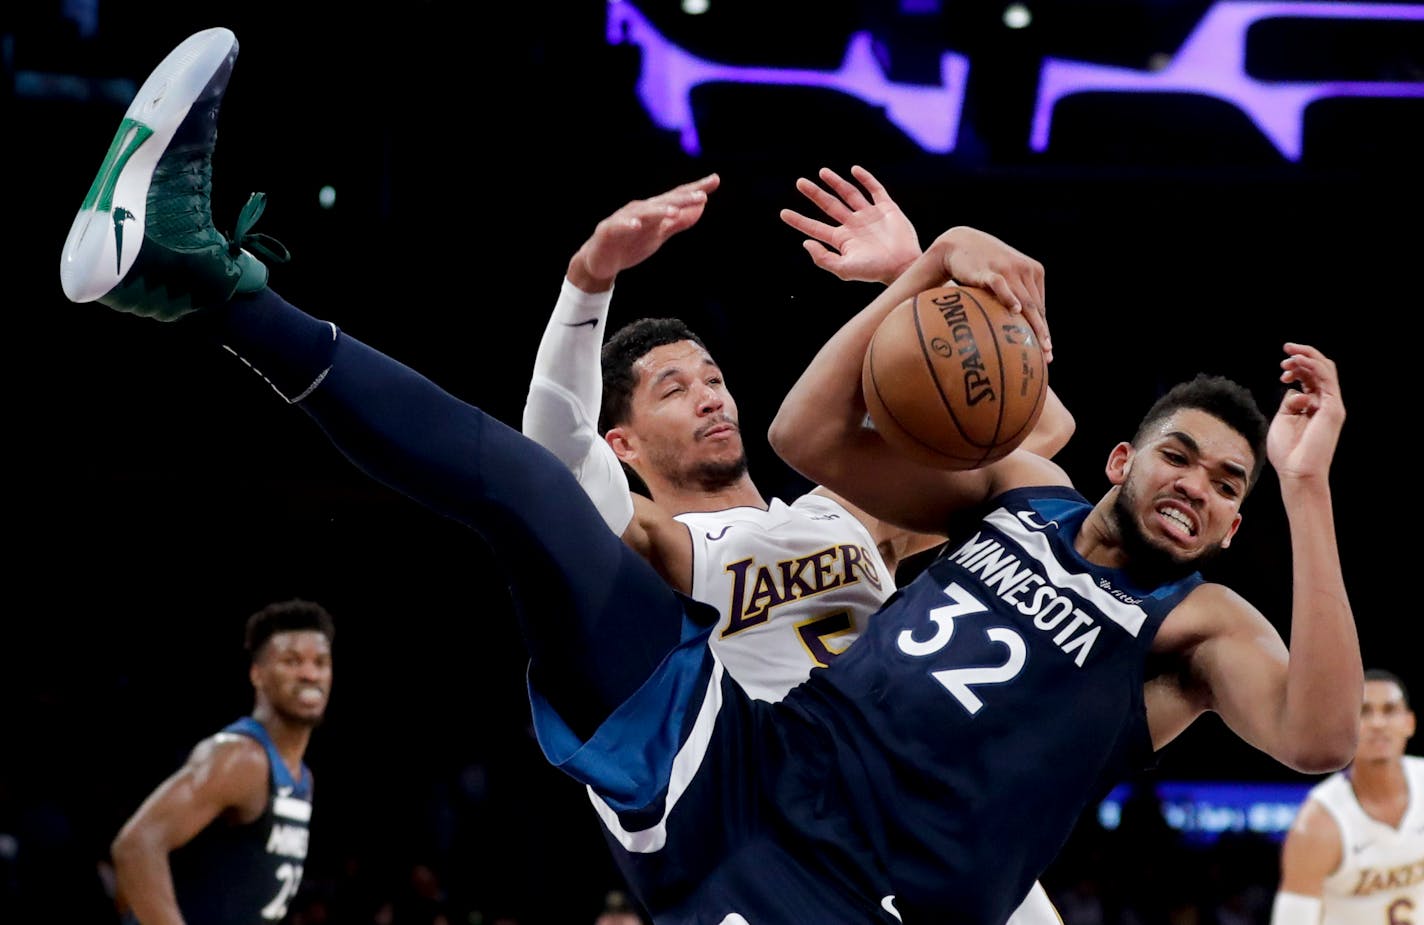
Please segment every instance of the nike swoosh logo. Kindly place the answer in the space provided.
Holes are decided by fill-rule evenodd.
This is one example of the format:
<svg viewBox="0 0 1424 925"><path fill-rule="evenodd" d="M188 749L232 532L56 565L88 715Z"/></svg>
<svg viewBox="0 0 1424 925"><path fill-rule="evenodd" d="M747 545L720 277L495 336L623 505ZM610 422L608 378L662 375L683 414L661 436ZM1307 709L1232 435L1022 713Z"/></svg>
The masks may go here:
<svg viewBox="0 0 1424 925"><path fill-rule="evenodd" d="M719 540L726 535L727 532L730 528L730 524L722 528L715 536L710 533L706 533L706 536L709 541L714 541Z"/></svg>
<svg viewBox="0 0 1424 925"><path fill-rule="evenodd" d="M561 323L565 326L574 327L581 327L585 326L596 327L598 323L598 318L591 318L577 322L567 322Z"/></svg>
<svg viewBox="0 0 1424 925"><path fill-rule="evenodd" d="M1358 854L1373 846L1373 841L1352 846L1353 853Z"/></svg>
<svg viewBox="0 0 1424 925"><path fill-rule="evenodd" d="M123 242L123 222L134 219L133 213L122 207L115 207L112 213L116 243L116 274L121 272Z"/></svg>
<svg viewBox="0 0 1424 925"><path fill-rule="evenodd" d="M881 904L882 908L893 916L898 921L904 921L894 905L894 894L882 897Z"/></svg>

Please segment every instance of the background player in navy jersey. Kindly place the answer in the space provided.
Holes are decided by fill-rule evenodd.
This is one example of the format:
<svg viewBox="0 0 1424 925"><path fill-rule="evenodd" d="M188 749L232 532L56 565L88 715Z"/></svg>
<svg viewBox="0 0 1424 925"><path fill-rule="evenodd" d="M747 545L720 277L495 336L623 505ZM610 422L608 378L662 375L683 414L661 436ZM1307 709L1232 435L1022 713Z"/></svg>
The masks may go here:
<svg viewBox="0 0 1424 925"><path fill-rule="evenodd" d="M852 648L773 705L749 698L712 655L706 639L720 614L675 590L612 532L562 463L536 444L330 324L299 311L266 286L267 270L252 252L280 253L252 229L261 201L244 211L231 241L213 228L208 195L217 110L238 48L231 32L216 28L191 37L162 63L139 93L73 223L60 272L68 298L171 321L227 347L309 415L353 463L385 484L481 533L504 566L530 659L529 692L540 744L551 763L587 785L616 859L658 923L799 923L813 920L1001 924L1061 847L1089 800L1203 711L1215 710L1249 742L1297 769L1340 768L1354 751L1361 689L1358 644L1336 552L1327 474L1344 416L1334 364L1308 345L1286 344L1282 380L1295 383L1269 425L1247 392L1223 380L1197 380L1167 394L1108 458L1109 492L1095 505L1075 492L1059 466L1026 451L968 473L916 472L887 459L880 481L906 483L866 497L866 508L906 529L942 529L954 513L979 515L951 531L965 539L895 594ZM819 388L827 421L804 428L808 439L863 452L863 407L855 414L865 320L947 279L991 289L1007 305L1041 322L1033 282L990 235L959 227L944 233L818 356L778 418L778 450L804 425L805 387ZM1290 521L1294 574L1291 650L1253 606L1193 571L1195 562L1228 544L1240 522L1240 502L1269 455ZM1142 699L1150 663L1176 711L1147 720ZM899 489L917 489L922 517L893 506ZM859 488L835 462L826 467L830 489ZM110 232L122 208L131 247L120 253Z"/></svg>
<svg viewBox="0 0 1424 925"><path fill-rule="evenodd" d="M306 855L312 803L312 773L302 761L313 729L322 719L331 690L333 620L318 603L295 599L267 605L246 620L245 646L251 657L250 679L256 694L253 712L196 745L184 765L152 792L124 825L111 845L120 909L127 920L149 925L252 925L280 921L300 884Z"/></svg>
<svg viewBox="0 0 1424 925"><path fill-rule="evenodd" d="M1350 767L1320 782L1310 791L1285 839L1281 857L1281 876L1270 925L1413 925L1424 920L1424 758L1405 754L1407 745L1416 731L1416 717L1403 681L1391 672L1373 668L1365 673L1359 744Z"/></svg>

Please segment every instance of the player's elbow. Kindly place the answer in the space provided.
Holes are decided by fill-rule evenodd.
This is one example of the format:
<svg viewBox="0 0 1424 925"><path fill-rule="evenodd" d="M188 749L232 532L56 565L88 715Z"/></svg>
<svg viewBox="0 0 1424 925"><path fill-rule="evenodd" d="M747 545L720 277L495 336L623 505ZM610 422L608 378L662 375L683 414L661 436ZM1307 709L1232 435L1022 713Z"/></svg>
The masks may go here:
<svg viewBox="0 0 1424 925"><path fill-rule="evenodd" d="M799 471L807 456L805 448L809 441L801 438L805 435L797 433L797 429L783 408L774 418L768 429L767 436L768 442L774 452L786 463Z"/></svg>
<svg viewBox="0 0 1424 925"><path fill-rule="evenodd" d="M126 827L111 842L109 848L110 857L116 869L122 869L131 865L133 861L141 852L135 834Z"/></svg>
<svg viewBox="0 0 1424 925"><path fill-rule="evenodd" d="M1358 744L1358 733L1357 724L1353 724L1349 730L1323 731L1296 743L1287 755L1282 756L1282 762L1295 771L1308 774L1326 774L1341 770L1353 760Z"/></svg>
<svg viewBox="0 0 1424 925"><path fill-rule="evenodd" d="M117 869L131 866L155 848L154 840L146 828L131 821L120 830L110 844L110 857Z"/></svg>

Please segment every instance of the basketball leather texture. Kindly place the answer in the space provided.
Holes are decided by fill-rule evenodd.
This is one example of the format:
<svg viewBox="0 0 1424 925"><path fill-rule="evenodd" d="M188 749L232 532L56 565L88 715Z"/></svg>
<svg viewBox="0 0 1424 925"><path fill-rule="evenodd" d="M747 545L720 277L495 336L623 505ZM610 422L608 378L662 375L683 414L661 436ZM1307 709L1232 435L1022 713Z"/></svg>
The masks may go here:
<svg viewBox="0 0 1424 925"><path fill-rule="evenodd" d="M964 286L946 286L925 290L893 309L874 334L862 368L862 387L871 421L883 438L897 450L927 465L950 470L970 469L997 461L1019 446L1032 430L1044 408L1048 384L1046 363L1038 340L1025 318L1008 310L987 290Z"/></svg>

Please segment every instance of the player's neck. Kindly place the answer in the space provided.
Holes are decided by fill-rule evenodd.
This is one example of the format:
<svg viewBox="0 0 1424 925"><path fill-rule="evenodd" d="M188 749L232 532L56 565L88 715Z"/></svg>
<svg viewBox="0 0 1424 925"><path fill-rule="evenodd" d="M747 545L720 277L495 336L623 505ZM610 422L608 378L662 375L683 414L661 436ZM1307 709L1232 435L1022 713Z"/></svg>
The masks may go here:
<svg viewBox="0 0 1424 925"><path fill-rule="evenodd" d="M651 489L654 502L674 515L693 512L717 511L737 507L753 507L764 510L769 506L748 475L744 474L734 482L724 487L712 489L666 483Z"/></svg>
<svg viewBox="0 0 1424 925"><path fill-rule="evenodd" d="M302 723L295 723L285 719L269 707L259 704L252 715L266 730L288 770L294 778L300 778L301 764L311 736L313 726Z"/></svg>
<svg viewBox="0 0 1424 925"><path fill-rule="evenodd" d="M1402 759L1393 759L1373 761L1357 761L1352 764L1349 771L1350 781L1358 799L1363 803L1370 800L1392 798L1402 793L1407 795L1408 788Z"/></svg>

